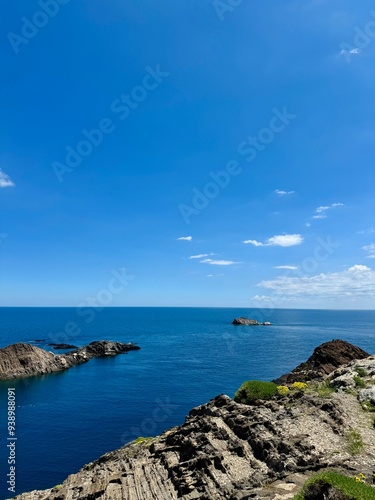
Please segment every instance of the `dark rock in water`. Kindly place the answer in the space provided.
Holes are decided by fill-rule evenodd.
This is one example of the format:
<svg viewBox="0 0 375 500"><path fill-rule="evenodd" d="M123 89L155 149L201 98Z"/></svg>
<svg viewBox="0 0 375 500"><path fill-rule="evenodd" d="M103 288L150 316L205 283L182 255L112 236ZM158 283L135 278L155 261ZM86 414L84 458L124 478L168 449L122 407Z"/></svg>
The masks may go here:
<svg viewBox="0 0 375 500"><path fill-rule="evenodd" d="M136 344L107 341L94 341L88 345L60 355L56 355L52 352L48 352L38 347L24 343L13 344L0 350L0 380L7 380L62 371L88 361L92 358L106 356L113 356L131 351L141 349Z"/></svg>
<svg viewBox="0 0 375 500"><path fill-rule="evenodd" d="M41 343L45 342L45 339L37 339L33 341L36 343Z"/></svg>
<svg viewBox="0 0 375 500"><path fill-rule="evenodd" d="M256 320L250 319L243 317L239 317L241 318L235 318L232 322L233 325L256 326L258 326L260 323Z"/></svg>
<svg viewBox="0 0 375 500"><path fill-rule="evenodd" d="M270 322L266 322L260 323L256 320L251 319L243 317L238 317L240 318L235 318L232 322L233 325L252 326L260 326L258 325L266 326L270 326L271 324Z"/></svg>
<svg viewBox="0 0 375 500"><path fill-rule="evenodd" d="M54 343L50 343L47 345L52 347L56 350L74 349L77 349L78 347L73 345L61 343L60 344Z"/></svg>
<svg viewBox="0 0 375 500"><path fill-rule="evenodd" d="M298 381L304 382L308 380L320 379L332 372L337 368L348 363L353 360L358 359L363 359L371 355L360 348L342 340L335 340L321 344L315 349L312 355L306 362L302 363L291 372L273 381L278 384L289 384Z"/></svg>

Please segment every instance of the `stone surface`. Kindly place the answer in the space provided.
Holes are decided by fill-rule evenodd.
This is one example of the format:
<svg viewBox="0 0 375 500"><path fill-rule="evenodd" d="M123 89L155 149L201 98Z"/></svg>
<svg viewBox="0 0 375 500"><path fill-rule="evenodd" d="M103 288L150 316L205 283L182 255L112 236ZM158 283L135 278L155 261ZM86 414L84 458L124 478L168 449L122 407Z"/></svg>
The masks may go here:
<svg viewBox="0 0 375 500"><path fill-rule="evenodd" d="M327 375L332 372L337 368L348 363L353 360L366 358L370 355L358 347L342 340L335 340L321 344L315 349L312 355L306 362L302 363L291 372L273 381L278 384L289 384L298 381L304 382L308 380L321 380Z"/></svg>
<svg viewBox="0 0 375 500"><path fill-rule="evenodd" d="M58 355L44 350L38 347L25 343L21 343L13 344L4 348L0 349L0 380L5 380L45 374L65 370L73 366L84 363L95 357L110 356L125 353L131 350L136 350L140 349L137 345L108 341L95 341L86 346L77 349L66 354Z"/></svg>
<svg viewBox="0 0 375 500"><path fill-rule="evenodd" d="M243 317L238 317L240 318L235 318L232 322L233 325L252 326L258 326L260 323L256 320L251 319Z"/></svg>

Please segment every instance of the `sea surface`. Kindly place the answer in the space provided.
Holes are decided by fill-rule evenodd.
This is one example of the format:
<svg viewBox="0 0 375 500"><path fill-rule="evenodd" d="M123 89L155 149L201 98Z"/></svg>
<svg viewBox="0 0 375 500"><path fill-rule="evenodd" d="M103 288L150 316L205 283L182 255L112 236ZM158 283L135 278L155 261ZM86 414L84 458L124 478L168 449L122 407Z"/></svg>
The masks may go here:
<svg viewBox="0 0 375 500"><path fill-rule="evenodd" d="M16 393L16 493L55 486L88 462L140 436L152 436L183 422L190 409L224 393L232 397L242 381L253 379L271 380L289 371L310 356L314 348L323 342L339 338L355 344L371 353L375 353L375 311L285 310L264 311L248 309L202 308L105 308L101 310L66 308L0 308L0 348L16 342L29 342L49 350L48 342L68 342L80 347L94 340L112 340L138 343L141 349L114 358L96 359L62 373L14 381L0 382L0 499L10 498L15 495L7 491L8 456L7 439L7 387L15 387ZM230 325L233 317L245 316L271 322L273 326L243 327Z"/></svg>

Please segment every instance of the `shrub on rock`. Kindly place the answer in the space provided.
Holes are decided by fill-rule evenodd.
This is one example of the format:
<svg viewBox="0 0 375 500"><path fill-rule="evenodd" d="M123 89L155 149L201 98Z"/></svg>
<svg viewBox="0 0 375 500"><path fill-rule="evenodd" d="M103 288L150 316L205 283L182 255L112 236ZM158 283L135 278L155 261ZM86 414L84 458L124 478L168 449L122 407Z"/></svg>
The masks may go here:
<svg viewBox="0 0 375 500"><path fill-rule="evenodd" d="M277 385L272 382L267 382L256 380L251 380L243 383L237 391L235 395L234 400L239 403L246 404L250 404L256 400L265 400L269 399L274 396L277 390Z"/></svg>

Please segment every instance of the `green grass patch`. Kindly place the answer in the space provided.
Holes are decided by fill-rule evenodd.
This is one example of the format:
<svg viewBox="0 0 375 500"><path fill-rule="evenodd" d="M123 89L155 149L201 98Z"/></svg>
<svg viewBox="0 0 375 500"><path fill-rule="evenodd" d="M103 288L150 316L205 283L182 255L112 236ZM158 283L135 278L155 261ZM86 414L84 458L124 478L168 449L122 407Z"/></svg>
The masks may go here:
<svg viewBox="0 0 375 500"><path fill-rule="evenodd" d="M150 446L152 441L155 438L149 437L143 437L141 436L137 438L134 441L135 444L144 444L148 446Z"/></svg>
<svg viewBox="0 0 375 500"><path fill-rule="evenodd" d="M348 452L352 455L357 455L361 453L364 447L363 439L362 438L361 434L355 429L351 429L347 434L347 448Z"/></svg>
<svg viewBox="0 0 375 500"><path fill-rule="evenodd" d="M296 494L293 500L305 500L305 496L315 483L324 483L333 486L345 495L351 500L375 500L375 489L361 482L358 482L353 478L331 471L326 471L317 474L307 481L304 485L300 493Z"/></svg>
<svg viewBox="0 0 375 500"><path fill-rule="evenodd" d="M364 368L358 367L356 368L355 369L356 373L361 377L364 377L368 376L368 373Z"/></svg>
<svg viewBox="0 0 375 500"><path fill-rule="evenodd" d="M277 390L277 385L272 382L267 382L256 380L251 380L243 383L236 393L234 399L236 402L244 404L250 404L254 401L258 399L267 400L271 398L276 394Z"/></svg>
<svg viewBox="0 0 375 500"><path fill-rule="evenodd" d="M366 386L366 382L358 375L353 377L355 384L356 387L359 388L365 388Z"/></svg>

